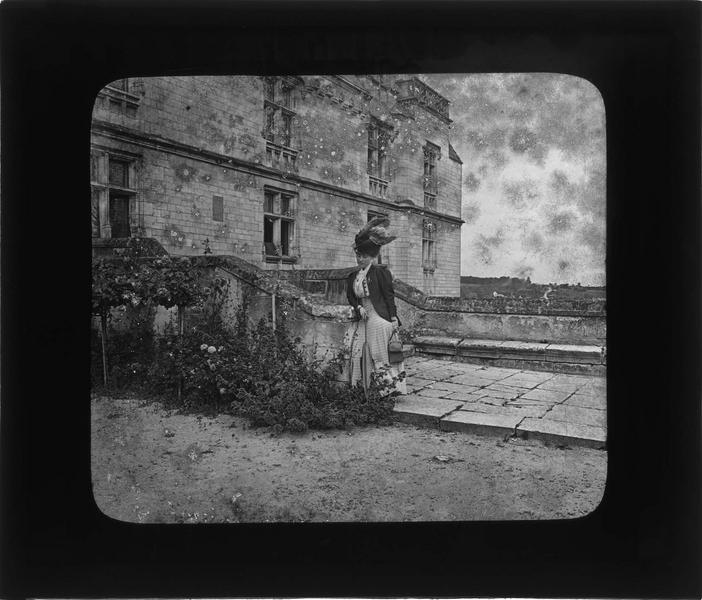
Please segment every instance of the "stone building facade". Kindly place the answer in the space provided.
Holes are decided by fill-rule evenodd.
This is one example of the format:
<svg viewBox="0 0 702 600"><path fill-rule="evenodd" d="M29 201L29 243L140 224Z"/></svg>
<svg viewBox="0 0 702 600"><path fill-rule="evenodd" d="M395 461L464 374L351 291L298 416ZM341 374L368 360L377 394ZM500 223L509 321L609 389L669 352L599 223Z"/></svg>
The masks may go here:
<svg viewBox="0 0 702 600"><path fill-rule="evenodd" d="M450 144L449 102L415 76L171 77L122 79L103 88L95 99L91 135L91 222L93 241L136 236L156 238L172 254L233 254L265 269L293 270L343 268L356 264L351 246L357 230L376 214L388 215L397 240L382 250L380 261L389 266L395 277L434 296L460 295L461 203L462 162Z"/></svg>

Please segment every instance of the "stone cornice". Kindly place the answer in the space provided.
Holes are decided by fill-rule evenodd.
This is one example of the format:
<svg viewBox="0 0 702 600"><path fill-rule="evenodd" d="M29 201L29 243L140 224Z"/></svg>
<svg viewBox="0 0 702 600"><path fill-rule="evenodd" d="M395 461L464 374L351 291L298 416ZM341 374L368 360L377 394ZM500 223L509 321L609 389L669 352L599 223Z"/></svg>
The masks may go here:
<svg viewBox="0 0 702 600"><path fill-rule="evenodd" d="M252 175L264 176L285 183L299 183L302 188L328 193L345 198L359 201L393 211L404 210L423 216L427 215L445 222L461 225L465 222L459 217L433 211L420 207L401 206L396 203L380 199L371 195L346 189L324 182L304 177L294 173L283 173L277 169L179 142L151 134L137 132L132 129L104 121L95 119L92 123L91 132L118 141L137 145L142 147L165 152L191 159L209 163L221 167L235 168Z"/></svg>
<svg viewBox="0 0 702 600"><path fill-rule="evenodd" d="M340 83L344 87L349 90L357 93L362 95L367 100L372 98L372 94L365 89L355 84L341 75L330 75L329 78Z"/></svg>

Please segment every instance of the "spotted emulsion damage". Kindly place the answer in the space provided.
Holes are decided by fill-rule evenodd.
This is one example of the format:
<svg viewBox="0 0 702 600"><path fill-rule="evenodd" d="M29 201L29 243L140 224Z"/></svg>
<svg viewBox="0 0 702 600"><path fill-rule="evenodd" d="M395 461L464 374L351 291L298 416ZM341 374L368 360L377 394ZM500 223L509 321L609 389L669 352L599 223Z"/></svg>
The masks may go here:
<svg viewBox="0 0 702 600"><path fill-rule="evenodd" d="M601 285L605 284L606 187L605 114L603 101L595 86L582 78L562 74L530 73L521 74L427 75L421 76L441 94L452 99L451 114L452 118L451 143L463 160L464 174L463 187L462 274L487 277L528 275L533 281Z"/></svg>

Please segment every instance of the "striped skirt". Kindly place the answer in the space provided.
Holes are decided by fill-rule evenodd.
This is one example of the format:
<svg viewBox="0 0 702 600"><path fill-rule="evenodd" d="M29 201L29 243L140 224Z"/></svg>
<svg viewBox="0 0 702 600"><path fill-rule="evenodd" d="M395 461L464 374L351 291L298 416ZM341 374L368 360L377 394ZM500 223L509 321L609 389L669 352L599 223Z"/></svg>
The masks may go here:
<svg viewBox="0 0 702 600"><path fill-rule="evenodd" d="M388 380L397 376L405 370L404 361L397 363L390 363L388 357L388 344L393 332L393 324L387 321L376 312L370 298L362 298L361 302L368 316L366 321L361 320L356 323L356 330L354 334L351 351L351 384L354 385L361 380L361 358L363 345L367 338L375 372L383 371ZM407 394L406 379L395 383L395 390L402 394Z"/></svg>

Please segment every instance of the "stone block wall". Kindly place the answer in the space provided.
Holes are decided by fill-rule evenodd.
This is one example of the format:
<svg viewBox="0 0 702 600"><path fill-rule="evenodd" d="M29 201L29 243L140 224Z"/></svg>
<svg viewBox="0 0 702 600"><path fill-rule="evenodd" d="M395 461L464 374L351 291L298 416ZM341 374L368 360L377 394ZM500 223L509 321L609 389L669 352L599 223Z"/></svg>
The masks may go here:
<svg viewBox="0 0 702 600"><path fill-rule="evenodd" d="M460 228L445 222L447 235L438 234L436 243L439 266L428 282L423 280L421 265L421 215L395 203L406 198L423 205L423 146L426 140L441 146L442 159L437 163L439 175L439 210L460 217L460 197L457 204L454 191L460 188L460 175L452 170L448 156L448 126L428 118L421 128L395 110L393 94L367 77L348 76L348 83L333 77L305 77L293 93L293 146L298 152L296 167L284 169L267 158L264 135L263 84L258 77L158 77L133 80L132 94L139 100L135 111L118 111L99 97L94 108L93 152L104 155L116 152L132 158L135 167L130 204L131 232L159 240L171 254L203 254L206 244L214 254L233 254L267 269L342 268L356 264L351 247L355 233L367 222L368 210L389 214L398 240L383 250L383 260L397 276L435 295L458 295L460 284ZM265 263L263 255L263 198L266 185L298 195L294 247L301 255L295 265ZM388 154L389 183L386 198L370 196L367 171L367 127L372 117L392 123L396 135ZM213 196L223 198L223 221L214 220ZM106 218L104 197L101 201L102 219Z"/></svg>
<svg viewBox="0 0 702 600"><path fill-rule="evenodd" d="M396 297L396 305L407 336L412 337L425 335L493 340L507 340L569 344L606 345L606 316L528 315L524 314L485 313L428 310Z"/></svg>

